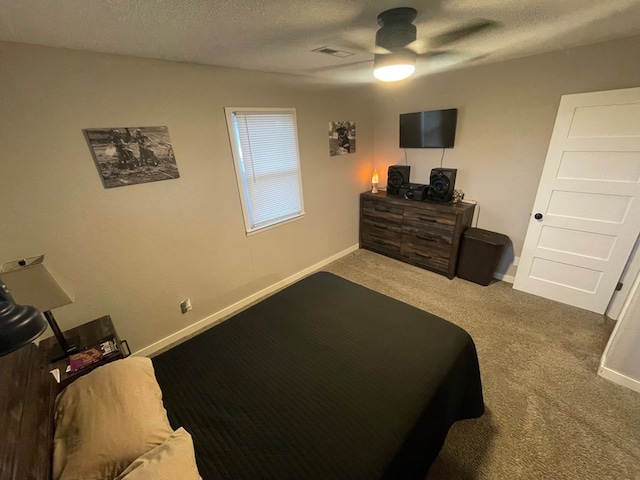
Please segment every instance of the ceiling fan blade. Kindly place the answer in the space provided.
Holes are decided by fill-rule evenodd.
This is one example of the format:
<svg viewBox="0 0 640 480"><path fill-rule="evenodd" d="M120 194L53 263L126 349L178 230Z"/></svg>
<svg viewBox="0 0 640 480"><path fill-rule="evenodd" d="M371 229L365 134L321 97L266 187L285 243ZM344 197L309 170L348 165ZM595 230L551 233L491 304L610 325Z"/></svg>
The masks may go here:
<svg viewBox="0 0 640 480"><path fill-rule="evenodd" d="M474 56L470 56L458 51L452 50L434 50L418 56L421 63L434 66L437 65L449 67L458 65L471 63L486 57L488 54L483 54Z"/></svg>
<svg viewBox="0 0 640 480"><path fill-rule="evenodd" d="M431 38L428 43L432 46L436 48L444 46L480 32L486 29L495 27L499 24L493 20L483 19L477 19L471 22L470 22L462 27L456 28Z"/></svg>
<svg viewBox="0 0 640 480"><path fill-rule="evenodd" d="M349 67L362 64L369 63L373 63L373 59L369 60L359 61L354 62L342 63L340 64L327 66L308 69L302 70L305 72L312 73L325 72Z"/></svg>
<svg viewBox="0 0 640 480"><path fill-rule="evenodd" d="M426 52L419 55L419 58L424 58L429 59L438 57L449 56L453 56L457 55L457 53L453 51L445 50L432 50L427 52Z"/></svg>
<svg viewBox="0 0 640 480"><path fill-rule="evenodd" d="M376 54L386 54L393 53L388 49L377 45L371 48L366 48L362 46L351 43L345 42L338 42L337 44L349 51L357 53Z"/></svg>
<svg viewBox="0 0 640 480"><path fill-rule="evenodd" d="M355 42L344 38L342 38L332 42L330 45L335 48L357 54L387 54L392 52L384 47L378 46L367 46L362 43Z"/></svg>
<svg viewBox="0 0 640 480"><path fill-rule="evenodd" d="M354 42L343 38L335 40L331 44L331 46L336 46L336 48L358 54L370 54L374 53L370 46L366 46L362 43Z"/></svg>
<svg viewBox="0 0 640 480"><path fill-rule="evenodd" d="M429 51L430 43L430 39L423 37L416 40L408 44L404 48L412 51L418 55L423 55Z"/></svg>
<svg viewBox="0 0 640 480"><path fill-rule="evenodd" d="M371 53L377 54L379 55L390 54L393 52L392 51L384 47L380 46L376 46L373 48Z"/></svg>

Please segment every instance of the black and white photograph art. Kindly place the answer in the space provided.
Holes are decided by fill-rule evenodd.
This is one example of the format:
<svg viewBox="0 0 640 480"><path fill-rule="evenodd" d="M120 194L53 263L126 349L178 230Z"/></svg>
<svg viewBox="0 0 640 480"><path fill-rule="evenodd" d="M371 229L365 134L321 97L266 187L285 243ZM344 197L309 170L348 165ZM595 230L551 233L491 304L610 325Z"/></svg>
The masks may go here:
<svg viewBox="0 0 640 480"><path fill-rule="evenodd" d="M329 122L329 138L330 156L344 155L356 152L356 126L355 122L347 121L337 121L335 122Z"/></svg>
<svg viewBox="0 0 640 480"><path fill-rule="evenodd" d="M137 127L86 129L84 131L105 188L111 188L129 185L179 178L179 174L167 126L155 126L153 127Z"/></svg>

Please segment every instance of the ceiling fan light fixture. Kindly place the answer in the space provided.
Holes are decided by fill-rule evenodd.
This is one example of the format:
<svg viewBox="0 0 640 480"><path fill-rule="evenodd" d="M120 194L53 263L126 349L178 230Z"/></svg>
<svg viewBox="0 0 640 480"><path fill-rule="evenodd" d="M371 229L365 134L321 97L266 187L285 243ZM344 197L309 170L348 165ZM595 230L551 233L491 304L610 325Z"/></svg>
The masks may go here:
<svg viewBox="0 0 640 480"><path fill-rule="evenodd" d="M415 65L400 64L398 65L391 65L378 68L374 69L373 75L377 79L381 81L389 82L402 80L412 75L415 71Z"/></svg>
<svg viewBox="0 0 640 480"><path fill-rule="evenodd" d="M402 80L412 75L415 71L415 59L416 55L411 52L392 53L394 54L375 55L373 75L377 80L389 82Z"/></svg>

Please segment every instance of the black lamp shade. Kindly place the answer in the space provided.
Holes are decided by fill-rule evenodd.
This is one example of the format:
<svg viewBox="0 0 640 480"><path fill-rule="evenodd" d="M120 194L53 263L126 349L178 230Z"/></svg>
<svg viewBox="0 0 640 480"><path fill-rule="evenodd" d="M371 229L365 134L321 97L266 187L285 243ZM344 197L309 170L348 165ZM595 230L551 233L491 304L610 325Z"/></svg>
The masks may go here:
<svg viewBox="0 0 640 480"><path fill-rule="evenodd" d="M13 302L4 300L0 302L0 356L6 355L31 342L43 333L47 327L47 323L40 312L34 307L29 306L17 305Z"/></svg>

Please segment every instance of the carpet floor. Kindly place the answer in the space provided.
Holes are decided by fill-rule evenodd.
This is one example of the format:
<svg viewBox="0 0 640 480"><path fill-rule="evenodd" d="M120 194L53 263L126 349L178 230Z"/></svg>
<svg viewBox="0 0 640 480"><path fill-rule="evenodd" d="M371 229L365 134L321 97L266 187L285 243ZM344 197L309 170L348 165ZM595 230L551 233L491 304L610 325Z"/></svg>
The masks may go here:
<svg viewBox="0 0 640 480"><path fill-rule="evenodd" d="M509 283L497 281L486 287L458 278L450 279L365 250L359 250L323 268L328 271L446 319L468 331L476 343L481 369L486 413L482 418L458 422L452 427L441 453L429 472L428 480L453 479L640 479L640 394L602 379L596 373L605 342L603 316L514 290Z"/></svg>

